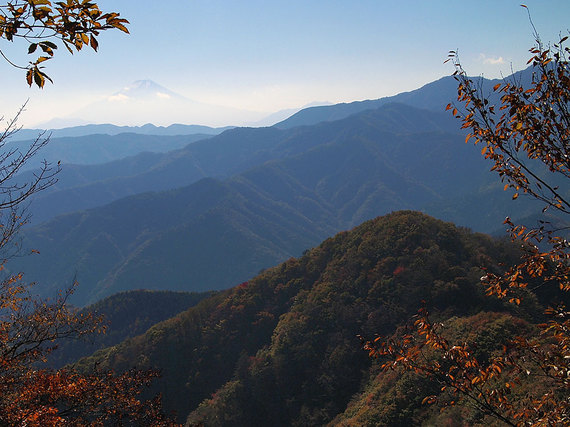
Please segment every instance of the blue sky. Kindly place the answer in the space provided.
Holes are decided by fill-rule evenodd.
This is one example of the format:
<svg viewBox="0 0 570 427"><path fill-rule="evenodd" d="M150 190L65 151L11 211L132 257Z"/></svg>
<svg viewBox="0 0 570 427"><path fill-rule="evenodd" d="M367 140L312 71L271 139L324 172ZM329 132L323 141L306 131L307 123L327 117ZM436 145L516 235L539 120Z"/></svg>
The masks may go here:
<svg viewBox="0 0 570 427"><path fill-rule="evenodd" d="M27 87L23 73L2 63L2 114L9 117L25 99L31 99L21 122L29 127L55 117L72 116L77 110L117 91L136 80L150 79L195 101L269 113L282 109L301 106L315 101L344 102L382 97L413 89L451 73L453 67L443 63L449 50L458 48L464 66L469 73L494 78L524 68L532 41L532 30L520 1L501 0L469 2L454 1L309 0L265 1L167 0L98 0L101 9L118 11L131 22L129 36L118 32L101 34L99 53L84 51L72 56L62 49L46 70L55 82L42 91ZM545 41L553 40L570 29L570 2L566 0L526 1L538 30ZM22 46L8 46L2 41L3 49L25 63L25 55L18 55L15 49L24 50ZM117 116L115 124L125 124L127 119Z"/></svg>

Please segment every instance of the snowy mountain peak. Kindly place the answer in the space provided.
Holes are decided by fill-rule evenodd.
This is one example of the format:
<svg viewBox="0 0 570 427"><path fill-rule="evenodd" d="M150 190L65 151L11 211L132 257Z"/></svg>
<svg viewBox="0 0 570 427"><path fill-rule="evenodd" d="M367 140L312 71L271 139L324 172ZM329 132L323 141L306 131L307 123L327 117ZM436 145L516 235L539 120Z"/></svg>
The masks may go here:
<svg viewBox="0 0 570 427"><path fill-rule="evenodd" d="M167 89L151 80L138 80L127 86L126 86L120 91L108 97L108 101L115 102L126 102L132 100L158 100L179 99L183 99L184 97L168 89Z"/></svg>

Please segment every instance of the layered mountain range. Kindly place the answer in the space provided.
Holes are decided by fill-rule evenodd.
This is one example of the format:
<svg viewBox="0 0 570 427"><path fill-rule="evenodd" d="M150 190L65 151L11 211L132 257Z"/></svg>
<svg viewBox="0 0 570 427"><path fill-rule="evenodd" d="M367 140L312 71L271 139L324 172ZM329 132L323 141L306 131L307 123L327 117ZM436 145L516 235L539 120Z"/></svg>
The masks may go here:
<svg viewBox="0 0 570 427"><path fill-rule="evenodd" d="M40 223L25 233L24 248L38 250L40 255L15 259L10 267L26 272L28 280L38 281L46 295L78 279L80 286L72 301L80 306L120 291L142 289L201 291L226 288L246 280L259 271L293 256L297 256L326 237L376 216L400 209L420 210L480 231L496 230L513 204L489 170L477 147L464 144L457 121L445 113L416 108L410 105L383 102L379 108L364 110L341 119L297 127L277 126L270 128L235 128L167 153L146 153L100 165L65 167L58 184L38 196L32 203L33 222ZM433 91L450 86L453 80L444 79L410 94L405 98L420 103ZM515 204L517 217L533 213L533 205L523 200ZM309 111L332 111L336 106L314 107Z"/></svg>

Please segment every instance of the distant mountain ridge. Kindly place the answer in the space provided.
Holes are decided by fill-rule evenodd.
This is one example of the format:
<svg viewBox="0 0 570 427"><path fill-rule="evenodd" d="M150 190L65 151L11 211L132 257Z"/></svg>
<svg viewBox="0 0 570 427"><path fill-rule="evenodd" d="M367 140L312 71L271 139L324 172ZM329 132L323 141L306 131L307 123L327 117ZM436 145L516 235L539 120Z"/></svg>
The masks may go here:
<svg viewBox="0 0 570 427"><path fill-rule="evenodd" d="M142 174L100 182L95 193L95 183L54 192L36 200L35 207L63 206L76 195L92 200L135 189L139 192L188 182L176 190L133 195L93 209L62 215L27 231L24 245L40 251L41 255L14 260L12 267L27 272L28 279L40 281L48 294L76 276L82 285L74 296L76 304L83 305L119 291L137 288L183 290L222 289L245 280L256 272L303 251L331 234L383 213L398 209L424 209L469 226L496 226L505 218L501 207L512 202L499 184L492 191L490 217L483 217L467 203L455 205L452 211L441 209L456 198L476 196L495 182L477 148L465 144L451 116L398 104L389 104L379 109L365 111L342 120L286 130L271 128L242 128L231 130L208 140L194 143L174 153L150 156L149 161L159 165ZM203 178L212 174L216 171L225 179Z"/></svg>
<svg viewBox="0 0 570 427"><path fill-rule="evenodd" d="M22 172L37 169L46 161L50 164L54 165L58 163L65 167L69 165L81 165L80 168L98 164L104 164L144 153L165 153L180 149L194 142L211 137L207 134L196 134L172 136L162 136L127 133L121 133L116 135L107 135L97 134L78 137L69 137L51 138L38 154L23 165ZM22 152L28 149L31 141L16 141L7 143L7 148L16 149Z"/></svg>
<svg viewBox="0 0 570 427"><path fill-rule="evenodd" d="M458 123L445 113L435 113L401 105L393 104L384 107L381 111L373 110L365 111L354 117L334 122L325 122L302 129L280 130L276 128L236 128L211 139L196 142L180 150L162 154L152 154L148 153L102 165L91 166L67 165L60 175L58 185L37 196L32 207L35 216L34 223L41 222L63 213L99 206L117 199L141 192L167 190L191 184L202 178L211 177L226 178L268 161L294 155L326 141L340 133L346 137L353 137L363 132L365 128L381 129L388 132L411 133L426 130L454 133L458 132ZM445 209L443 218L462 221L459 216L450 216L446 213L457 209L453 207ZM488 218L477 224L467 221L476 229L481 230L481 226L488 222ZM432 213L439 214L438 207L434 205ZM489 210L498 209L492 202ZM425 164L424 171L429 172L429 164ZM467 149L461 144L457 144L460 150ZM465 201L456 201L462 205Z"/></svg>
<svg viewBox="0 0 570 427"><path fill-rule="evenodd" d="M321 122L328 122L342 119L354 114L367 110L378 108L389 103L402 103L416 106L414 107L436 111L443 111L446 104L450 102L453 91L456 91L456 81L451 77L444 77L438 80L413 91L397 94L399 95L372 100L356 101L349 103L343 103L326 106L309 107L309 108L302 110L274 126L278 128L286 129L298 126L310 125Z"/></svg>
<svg viewBox="0 0 570 427"><path fill-rule="evenodd" d="M162 126L157 126L150 123L141 126L120 126L109 124L91 124L60 129L46 129L22 129L17 132L10 138L9 142L22 141L30 141L35 139L41 134L53 138L72 137L80 137L99 134L112 136L124 133L129 133L146 135L167 136L173 136L199 134L208 135L216 135L228 129L233 128L230 126L217 128L213 128L208 126L196 125L173 124L166 127Z"/></svg>
<svg viewBox="0 0 570 427"><path fill-rule="evenodd" d="M401 103L415 106L413 107L439 112L443 111L447 104L456 100L457 96L457 81L451 76L446 76L412 91L400 93L396 95L373 100L368 100L306 108L277 124L274 126L282 129L286 129L298 126L312 125L321 122L335 121L366 110L378 108L389 103ZM490 89L495 84L502 81L502 79L489 80L482 77L471 77L479 80L480 88L489 93L491 101L497 101L496 95L492 94ZM532 73L532 66L507 77L524 82L529 82Z"/></svg>
<svg viewBox="0 0 570 427"><path fill-rule="evenodd" d="M210 140L199 141L180 150L158 155L143 154L98 166L67 165L61 173L57 185L37 196L32 207L36 224L62 213L99 206L125 196L146 191L168 190L190 184L203 177L228 177L269 160L275 160L308 149L310 144L321 144L338 132L345 134L363 131L359 128L361 121L366 127L374 120L378 121L375 126L389 132L416 132L423 126L425 130L437 130L455 132L455 121L443 114L435 114L415 109L409 114L405 111L408 107L393 104L377 114L373 111L361 113L361 120L317 124L314 128L285 132L276 128L238 128L224 133Z"/></svg>

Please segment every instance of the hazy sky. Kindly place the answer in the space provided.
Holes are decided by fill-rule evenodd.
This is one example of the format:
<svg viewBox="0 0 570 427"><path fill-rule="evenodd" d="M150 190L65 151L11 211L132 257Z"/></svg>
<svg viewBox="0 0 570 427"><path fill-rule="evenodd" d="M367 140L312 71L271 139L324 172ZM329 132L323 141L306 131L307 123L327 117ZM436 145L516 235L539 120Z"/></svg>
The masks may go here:
<svg viewBox="0 0 570 427"><path fill-rule="evenodd" d="M9 117L27 98L31 99L21 124L30 127L55 117L73 116L77 110L114 93L136 80L149 79L192 100L270 113L281 109L297 107L316 101L342 102L383 97L412 89L451 73L453 67L443 63L449 50L458 49L465 68L472 74L493 78L524 68L533 39L526 11L520 7L520 1L498 0L464 2L455 0L443 1L323 0L226 0L102 0L97 2L102 10L115 10L130 21L130 36L117 31L100 34L100 52L83 51L72 56L61 48L46 70L55 82L42 90L27 87L23 71L12 69L7 63L0 63L2 79L1 113ZM570 29L570 0L527 0L535 24L544 41L553 40ZM25 50L22 45L8 46L3 39L0 46L22 64L27 62L26 54L14 55L14 49ZM128 120L118 115L114 123L123 125Z"/></svg>

